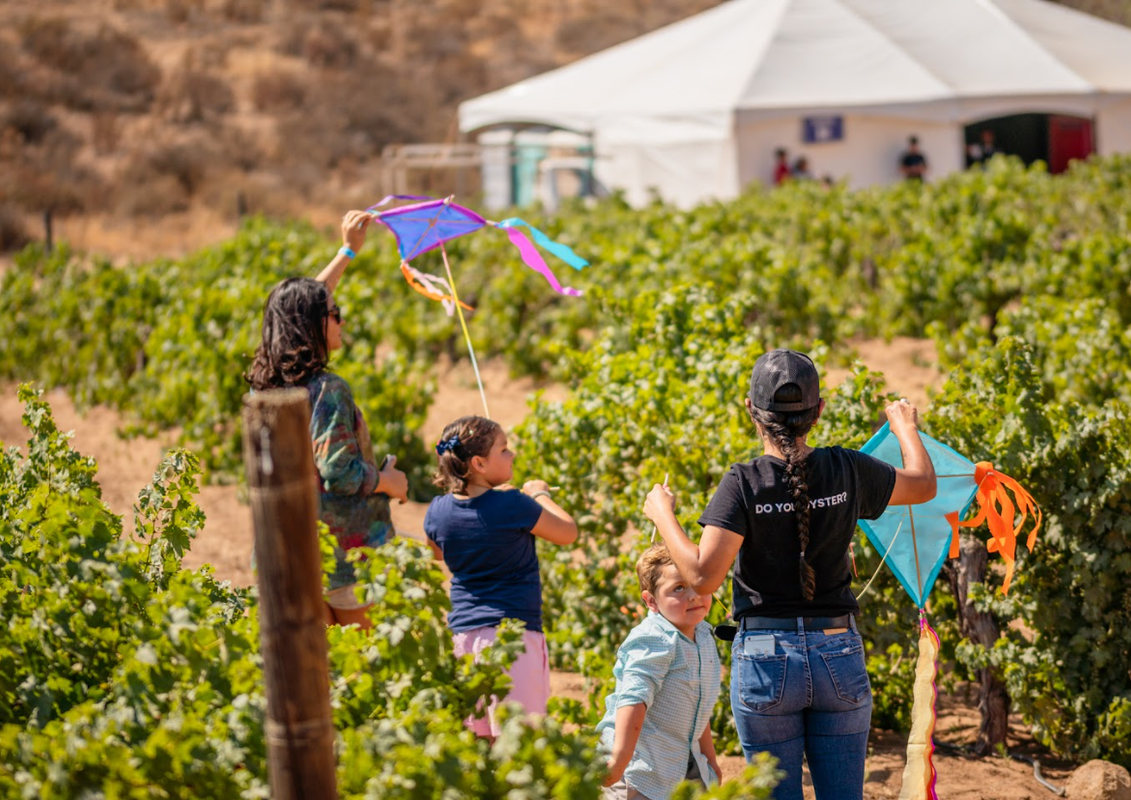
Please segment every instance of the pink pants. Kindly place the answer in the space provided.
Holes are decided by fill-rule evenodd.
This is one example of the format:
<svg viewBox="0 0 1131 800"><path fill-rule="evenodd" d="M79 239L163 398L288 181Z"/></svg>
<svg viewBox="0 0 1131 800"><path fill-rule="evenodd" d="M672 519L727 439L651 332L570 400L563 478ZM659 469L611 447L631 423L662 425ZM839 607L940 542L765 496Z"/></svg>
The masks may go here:
<svg viewBox="0 0 1131 800"><path fill-rule="evenodd" d="M511 689L503 701L520 703L528 714L545 715L550 692L548 654L545 638L541 632L523 631L525 652L519 655L507 673L512 681ZM497 629L493 627L482 627L453 634L454 652L456 657L471 654L478 660L479 653L495 641ZM486 707L486 716L470 717L466 720L467 727L480 736L498 736L501 730L496 720L496 713L500 700L493 695Z"/></svg>

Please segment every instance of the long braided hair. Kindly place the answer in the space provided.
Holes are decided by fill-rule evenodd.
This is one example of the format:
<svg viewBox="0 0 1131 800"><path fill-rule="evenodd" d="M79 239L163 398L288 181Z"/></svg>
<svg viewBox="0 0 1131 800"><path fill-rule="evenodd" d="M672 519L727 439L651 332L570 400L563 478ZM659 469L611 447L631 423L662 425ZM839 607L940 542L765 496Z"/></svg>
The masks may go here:
<svg viewBox="0 0 1131 800"><path fill-rule="evenodd" d="M799 568L799 577L802 594L805 600L812 600L815 594L816 584L815 572L806 558L810 534L810 500L808 492L808 465L797 444L797 439L806 435L818 418L820 405L797 412L774 412L752 407L750 413L752 420L759 425L766 435L785 456L786 464L785 468L789 491L792 498L797 521L800 547ZM774 403L799 403L802 399L802 390L797 384L789 383L780 387L774 394Z"/></svg>

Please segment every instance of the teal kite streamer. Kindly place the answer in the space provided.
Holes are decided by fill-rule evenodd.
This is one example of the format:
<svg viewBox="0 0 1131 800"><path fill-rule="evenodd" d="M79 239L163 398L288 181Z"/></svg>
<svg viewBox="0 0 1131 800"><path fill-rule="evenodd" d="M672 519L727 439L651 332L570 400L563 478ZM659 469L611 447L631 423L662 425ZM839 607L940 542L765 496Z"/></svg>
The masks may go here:
<svg viewBox="0 0 1131 800"><path fill-rule="evenodd" d="M538 229L519 218L510 218L497 223L499 228L509 228L521 226L527 228L535 243L569 265L576 270L580 270L589 265L588 261L578 256L567 246L554 241Z"/></svg>

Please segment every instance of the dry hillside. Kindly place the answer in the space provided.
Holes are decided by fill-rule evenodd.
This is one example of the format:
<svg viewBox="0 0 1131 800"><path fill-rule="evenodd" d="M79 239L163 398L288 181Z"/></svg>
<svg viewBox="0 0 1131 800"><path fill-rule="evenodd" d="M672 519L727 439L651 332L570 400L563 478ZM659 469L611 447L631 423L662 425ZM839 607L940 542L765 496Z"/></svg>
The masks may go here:
<svg viewBox="0 0 1131 800"><path fill-rule="evenodd" d="M86 2L6 0L0 7L0 250L18 244L43 209L53 208L57 216L93 214L119 220L161 218L196 209L234 215L240 194L251 211L297 216L316 206L369 199L380 193L377 159L386 143L453 140L457 102L550 68L711 6L715 0L600 3L596 0L497 0L487 3L452 0L97 0Z"/></svg>
<svg viewBox="0 0 1131 800"><path fill-rule="evenodd" d="M222 236L240 208L278 216L299 216L374 199L382 194L378 157L386 143L454 140L457 102L570 61L707 8L719 0L489 0L88 0L5 0L0 5L0 252L41 234L39 215L51 208L69 235L77 218L102 229L119 226L122 241L87 236L84 245L109 253L141 255L154 249L148 241L129 248L145 220L195 219L188 238ZM1131 0L1074 0L1075 6L1131 24Z"/></svg>

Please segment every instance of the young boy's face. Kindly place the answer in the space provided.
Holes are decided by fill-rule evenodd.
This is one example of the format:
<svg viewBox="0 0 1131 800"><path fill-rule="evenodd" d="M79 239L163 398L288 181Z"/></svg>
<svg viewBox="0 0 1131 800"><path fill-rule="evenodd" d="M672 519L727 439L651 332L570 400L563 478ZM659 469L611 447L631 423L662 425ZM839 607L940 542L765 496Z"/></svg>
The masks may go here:
<svg viewBox="0 0 1131 800"><path fill-rule="evenodd" d="M711 594L699 595L684 581L675 565L669 564L663 568L660 578L657 582L654 593L645 590L642 594L648 608L659 613L679 630L690 638L696 625L705 619L711 605Z"/></svg>

